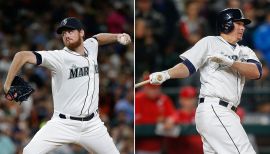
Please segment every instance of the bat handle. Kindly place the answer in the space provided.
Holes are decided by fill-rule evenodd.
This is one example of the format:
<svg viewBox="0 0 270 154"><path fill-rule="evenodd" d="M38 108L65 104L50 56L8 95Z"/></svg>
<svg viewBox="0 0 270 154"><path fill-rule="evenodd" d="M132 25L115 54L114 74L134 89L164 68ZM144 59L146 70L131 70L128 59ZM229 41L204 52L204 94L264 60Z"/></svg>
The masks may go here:
<svg viewBox="0 0 270 154"><path fill-rule="evenodd" d="M135 88L138 88L144 85L149 83L150 81L151 80L147 80L143 81L139 83L135 84Z"/></svg>

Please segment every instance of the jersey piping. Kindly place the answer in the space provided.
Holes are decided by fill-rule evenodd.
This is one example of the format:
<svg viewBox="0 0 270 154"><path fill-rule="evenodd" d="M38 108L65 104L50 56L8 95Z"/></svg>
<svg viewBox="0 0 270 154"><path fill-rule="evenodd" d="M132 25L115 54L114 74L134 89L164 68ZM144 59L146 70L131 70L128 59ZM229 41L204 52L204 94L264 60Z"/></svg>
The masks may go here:
<svg viewBox="0 0 270 154"><path fill-rule="evenodd" d="M89 115L89 110L92 104L93 98L93 96L96 90L95 85L95 71L94 74L94 81L93 92L91 98L90 104L88 108L88 113ZM85 48L85 50L86 50L88 55L89 55L89 51ZM94 65L95 68L95 63L93 59Z"/></svg>
<svg viewBox="0 0 270 154"><path fill-rule="evenodd" d="M232 138L228 131L224 125L221 120L218 116L214 109L213 105L211 105L213 111L215 115L218 119L227 133L229 137L233 143L239 154L240 154L240 152L238 148Z"/></svg>
<svg viewBox="0 0 270 154"><path fill-rule="evenodd" d="M80 115L82 115L82 112L85 106L86 101L88 96L89 90L90 76L90 72L88 75L88 79L87 90L87 94L84 101L83 107L82 107ZM88 62L88 66L90 66L90 64L88 59L84 57L87 61ZM95 81L94 80L94 82L95 82Z"/></svg>

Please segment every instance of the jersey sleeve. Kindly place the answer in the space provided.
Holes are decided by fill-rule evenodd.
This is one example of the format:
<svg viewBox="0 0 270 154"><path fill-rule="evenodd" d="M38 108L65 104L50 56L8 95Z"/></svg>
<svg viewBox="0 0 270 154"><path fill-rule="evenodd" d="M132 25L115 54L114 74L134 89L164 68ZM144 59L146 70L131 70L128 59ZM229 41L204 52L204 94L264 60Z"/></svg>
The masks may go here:
<svg viewBox="0 0 270 154"><path fill-rule="evenodd" d="M55 50L51 51L37 51L37 53L41 55L41 60L42 58L40 66L43 66L51 70L52 71L56 72L56 70L61 69L62 63L61 65L62 60L60 54L60 50Z"/></svg>
<svg viewBox="0 0 270 154"><path fill-rule="evenodd" d="M249 57L248 55L248 60L251 59L252 59L260 63L260 62L254 51L249 48L248 49L249 52L248 53Z"/></svg>
<svg viewBox="0 0 270 154"><path fill-rule="evenodd" d="M239 55L239 59L242 61L252 62L256 62L261 64L261 63L253 50L247 47L243 46L242 45L240 51Z"/></svg>
<svg viewBox="0 0 270 154"><path fill-rule="evenodd" d="M84 43L89 44L90 43L91 44L92 43L96 46L98 46L98 42L96 37L92 37L87 39L84 41Z"/></svg>
<svg viewBox="0 0 270 154"><path fill-rule="evenodd" d="M194 66L190 66L195 68L195 72L196 71L203 65L206 60L206 58L208 50L208 39L206 38L204 38L202 39L196 43L193 47L182 54L181 53L180 57L183 61L187 61L188 59L188 64ZM188 67L190 67L189 65Z"/></svg>
<svg viewBox="0 0 270 154"><path fill-rule="evenodd" d="M259 78L256 79L260 79L262 75L262 65L258 58L253 50L247 47L243 46L241 46L241 50L239 56L241 61L245 61L249 63L254 63L257 67L260 74Z"/></svg>
<svg viewBox="0 0 270 154"><path fill-rule="evenodd" d="M84 45L88 53L86 53L94 58L97 58L98 54L98 42L96 38L94 37L90 37L92 38L89 38L84 41Z"/></svg>

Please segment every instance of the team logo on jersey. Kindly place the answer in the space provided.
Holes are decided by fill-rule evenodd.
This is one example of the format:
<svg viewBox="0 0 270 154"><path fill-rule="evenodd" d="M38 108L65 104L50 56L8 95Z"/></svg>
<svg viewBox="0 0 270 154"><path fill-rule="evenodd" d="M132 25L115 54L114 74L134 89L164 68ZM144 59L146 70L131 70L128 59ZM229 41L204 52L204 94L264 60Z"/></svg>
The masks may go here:
<svg viewBox="0 0 270 154"><path fill-rule="evenodd" d="M244 54L240 54L239 56L239 60L242 62L247 62L248 56L249 55Z"/></svg>
<svg viewBox="0 0 270 154"><path fill-rule="evenodd" d="M236 61L238 60L238 56L236 55L232 55L228 56L229 58L235 61Z"/></svg>
<svg viewBox="0 0 270 154"><path fill-rule="evenodd" d="M84 76L88 76L89 74L89 67L85 66L87 67L77 67L76 65L72 65L72 68L70 68L70 74L68 79L71 79Z"/></svg>
<svg viewBox="0 0 270 154"><path fill-rule="evenodd" d="M222 52L221 54L229 58L230 59L234 60L235 61L236 61L240 58L236 55L227 55ZM227 65L222 64L218 64L218 67L215 69L218 70L227 69Z"/></svg>
<svg viewBox="0 0 270 154"><path fill-rule="evenodd" d="M219 53L235 61L237 61L239 59L238 55L228 55L223 52Z"/></svg>

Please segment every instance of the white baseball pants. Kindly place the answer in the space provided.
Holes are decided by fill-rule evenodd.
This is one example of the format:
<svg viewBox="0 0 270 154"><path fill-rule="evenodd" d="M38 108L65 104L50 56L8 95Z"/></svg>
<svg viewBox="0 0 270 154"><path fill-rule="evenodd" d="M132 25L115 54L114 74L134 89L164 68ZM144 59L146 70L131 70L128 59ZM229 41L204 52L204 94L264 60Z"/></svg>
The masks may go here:
<svg viewBox="0 0 270 154"><path fill-rule="evenodd" d="M202 137L204 154L256 154L249 140L247 135L240 122L240 118L235 112L230 109L225 107L218 104L219 99L215 98L205 98L204 103L200 103L197 108L195 117L196 127L197 130Z"/></svg>
<svg viewBox="0 0 270 154"><path fill-rule="evenodd" d="M116 147L112 139L108 133L106 128L97 113L91 120L87 121L81 121L66 119L61 119L56 113L52 119L47 122L36 134L27 146L23 150L23 154L44 154L60 146L65 144L74 143L80 145L90 152L94 152L100 154L120 154Z"/></svg>

